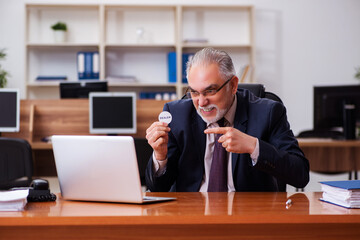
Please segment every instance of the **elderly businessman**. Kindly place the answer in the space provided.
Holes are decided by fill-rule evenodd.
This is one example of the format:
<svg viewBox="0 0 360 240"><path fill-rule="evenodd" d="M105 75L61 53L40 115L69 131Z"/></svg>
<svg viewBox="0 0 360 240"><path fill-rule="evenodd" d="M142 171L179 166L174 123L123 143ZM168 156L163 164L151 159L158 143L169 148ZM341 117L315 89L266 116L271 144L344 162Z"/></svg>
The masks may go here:
<svg viewBox="0 0 360 240"><path fill-rule="evenodd" d="M154 151L146 169L146 182L149 190L157 192L161 191L196 192L269 191L280 191L279 185L289 184L298 188L304 188L309 180L309 163L300 149L287 121L286 110L282 103L267 99L257 97L247 90L243 89L238 90L238 79L235 72L232 60L226 52L209 48L205 48L196 53L192 59L187 63L187 75L189 87L186 93L188 98L171 102L165 104L164 111L170 112L172 116L172 122L168 124L161 122L155 122L146 130L146 138Z"/></svg>

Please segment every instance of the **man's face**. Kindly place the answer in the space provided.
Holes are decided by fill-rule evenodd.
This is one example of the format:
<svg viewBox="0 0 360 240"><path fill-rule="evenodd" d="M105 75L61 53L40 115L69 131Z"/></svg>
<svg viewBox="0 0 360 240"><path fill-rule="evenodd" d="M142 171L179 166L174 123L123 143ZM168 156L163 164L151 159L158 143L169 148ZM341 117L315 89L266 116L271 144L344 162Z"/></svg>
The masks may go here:
<svg viewBox="0 0 360 240"><path fill-rule="evenodd" d="M202 118L205 122L210 123L216 122L224 116L230 107L233 101L233 97L236 92L238 80L235 75L230 82L214 95L210 96L204 96L203 93L206 90L216 90L220 88L225 82L221 77L219 73L218 64L212 64L208 66L193 66L190 70L188 76L188 80L189 86L191 90L196 92L201 93L198 97L192 97L193 103L198 113Z"/></svg>

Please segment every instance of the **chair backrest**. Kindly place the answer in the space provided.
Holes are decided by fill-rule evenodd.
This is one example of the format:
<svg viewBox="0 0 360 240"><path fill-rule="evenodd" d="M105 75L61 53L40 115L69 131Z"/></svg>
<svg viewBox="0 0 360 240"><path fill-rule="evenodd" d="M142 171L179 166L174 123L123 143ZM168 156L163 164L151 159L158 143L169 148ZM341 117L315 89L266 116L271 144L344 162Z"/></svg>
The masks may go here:
<svg viewBox="0 0 360 240"><path fill-rule="evenodd" d="M271 99L275 101L282 102L281 98L275 94L274 93L265 91L265 88L263 84L253 83L241 83L239 84L238 85L238 89L243 88L241 89L246 89L253 93L254 95L258 97Z"/></svg>
<svg viewBox="0 0 360 240"><path fill-rule="evenodd" d="M150 146L145 138L134 138L134 141L135 145L139 171L141 183L142 185L146 185L145 178L145 171L149 160L151 155L152 155L153 151L152 147Z"/></svg>
<svg viewBox="0 0 360 240"><path fill-rule="evenodd" d="M32 180L33 172L33 167L32 150L30 144L26 140L22 139L12 138L0 137L0 189L8 189L14 187L29 187Z"/></svg>
<svg viewBox="0 0 360 240"><path fill-rule="evenodd" d="M265 88L263 84L251 83L241 83L239 84L238 85L238 89L243 88L241 89L246 89L253 93L255 96L263 98L265 93Z"/></svg>
<svg viewBox="0 0 360 240"><path fill-rule="evenodd" d="M264 98L273 99L271 100L277 101L281 103L283 103L280 97L275 94L271 92L264 92Z"/></svg>

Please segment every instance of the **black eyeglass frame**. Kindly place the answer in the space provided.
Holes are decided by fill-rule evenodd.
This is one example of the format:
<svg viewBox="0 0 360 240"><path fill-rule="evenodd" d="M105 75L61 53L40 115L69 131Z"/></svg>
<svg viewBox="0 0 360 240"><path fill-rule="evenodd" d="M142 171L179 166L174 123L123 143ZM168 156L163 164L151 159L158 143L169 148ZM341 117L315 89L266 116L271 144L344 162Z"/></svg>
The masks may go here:
<svg viewBox="0 0 360 240"><path fill-rule="evenodd" d="M226 82L217 89L211 89L205 90L201 93L196 91L191 91L191 89L189 86L185 92L184 96L182 98L183 100L186 96L188 98L192 98L191 94L197 93L199 95L195 97L199 97L201 95L205 96L203 97L209 96L213 96L217 94L224 86L232 80L234 76L230 77ZM215 93L212 93L213 92ZM212 94L209 94L210 93Z"/></svg>

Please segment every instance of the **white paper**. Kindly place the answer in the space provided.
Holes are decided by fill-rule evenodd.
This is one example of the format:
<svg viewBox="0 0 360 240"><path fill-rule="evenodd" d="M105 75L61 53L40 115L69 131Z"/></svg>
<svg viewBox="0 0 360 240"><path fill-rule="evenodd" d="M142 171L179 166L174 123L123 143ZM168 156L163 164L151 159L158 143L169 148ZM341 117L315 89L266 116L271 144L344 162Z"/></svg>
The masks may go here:
<svg viewBox="0 0 360 240"><path fill-rule="evenodd" d="M29 192L28 188L24 190L2 191L0 191L0 211L20 211L24 210L24 208L27 202L27 197L29 193Z"/></svg>

